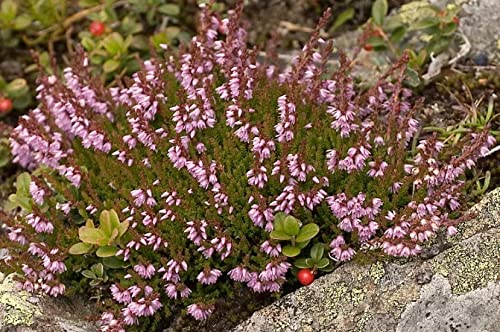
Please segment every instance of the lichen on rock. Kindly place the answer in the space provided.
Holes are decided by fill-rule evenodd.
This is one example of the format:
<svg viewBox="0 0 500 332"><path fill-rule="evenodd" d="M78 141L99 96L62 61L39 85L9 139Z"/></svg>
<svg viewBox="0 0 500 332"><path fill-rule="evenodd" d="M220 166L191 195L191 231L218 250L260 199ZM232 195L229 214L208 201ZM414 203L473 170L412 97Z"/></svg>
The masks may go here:
<svg viewBox="0 0 500 332"><path fill-rule="evenodd" d="M34 322L35 316L41 314L37 306L29 302L30 294L24 291L17 290L15 286L14 275L12 274L4 278L0 285L0 329L6 326L31 326Z"/></svg>

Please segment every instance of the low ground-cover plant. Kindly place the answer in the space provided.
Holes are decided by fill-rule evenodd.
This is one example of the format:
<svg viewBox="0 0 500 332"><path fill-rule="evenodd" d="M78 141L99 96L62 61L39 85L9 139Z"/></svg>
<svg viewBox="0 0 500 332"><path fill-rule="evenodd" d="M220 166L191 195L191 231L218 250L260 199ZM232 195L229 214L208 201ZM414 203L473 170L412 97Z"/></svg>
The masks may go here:
<svg viewBox="0 0 500 332"><path fill-rule="evenodd" d="M349 261L364 251L406 257L419 254L422 244L440 232L456 233L456 225L466 217L460 212L465 171L495 143L486 130L464 136L456 145L447 147L434 136L419 143L414 155L408 147L419 128L414 116L422 104L409 104L410 91L402 86L408 55L404 57L367 92L358 92L349 73L350 61L342 55L340 68L330 74L326 66L333 44L317 37L329 17L328 11L292 66L285 70L256 60L257 51L246 49L246 32L240 25L241 5L224 20L204 8L200 20L200 33L184 48L144 62L141 70L117 87L105 88L102 82L91 74L88 59L82 54L62 77L41 75L38 91L39 107L21 119L10 140L15 161L35 171L29 180L30 207L16 216L0 215L8 231L10 257L3 264L20 274L19 285L28 291L41 291L51 295L80 292L93 293L103 300L102 331L118 331L138 325L152 331L181 309L198 320L206 319L216 308L216 302L245 286L256 292L279 292L289 275L292 263L313 273L337 261ZM27 182L23 178L18 190L25 198ZM300 280L308 284L310 275Z"/></svg>

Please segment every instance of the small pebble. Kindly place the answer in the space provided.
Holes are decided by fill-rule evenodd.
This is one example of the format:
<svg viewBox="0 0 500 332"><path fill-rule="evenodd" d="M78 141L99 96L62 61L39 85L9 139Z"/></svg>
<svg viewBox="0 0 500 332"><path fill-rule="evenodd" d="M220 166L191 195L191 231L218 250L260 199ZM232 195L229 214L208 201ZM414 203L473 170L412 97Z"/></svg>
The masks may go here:
<svg viewBox="0 0 500 332"><path fill-rule="evenodd" d="M481 53L474 55L473 59L472 59L475 64L479 66L487 66L489 61L489 60L486 54L482 53Z"/></svg>

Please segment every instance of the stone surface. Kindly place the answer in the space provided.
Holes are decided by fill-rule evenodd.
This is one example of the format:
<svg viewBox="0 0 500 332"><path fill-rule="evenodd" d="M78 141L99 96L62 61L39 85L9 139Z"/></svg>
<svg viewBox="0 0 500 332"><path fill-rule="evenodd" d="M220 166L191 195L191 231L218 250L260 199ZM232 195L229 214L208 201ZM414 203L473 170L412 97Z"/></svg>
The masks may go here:
<svg viewBox="0 0 500 332"><path fill-rule="evenodd" d="M43 296L35 296L23 291L16 290L13 274L3 278L3 274L0 279L0 331L19 332L90 332L95 331L94 325L85 319L92 314L90 310L86 305L77 301L71 301L66 298L58 298L56 299Z"/></svg>
<svg viewBox="0 0 500 332"><path fill-rule="evenodd" d="M472 49L470 55L472 59L480 54L484 54L491 60L500 60L500 0L430 0L430 2L441 6L448 4L454 4L459 5L462 9L460 16L460 27L471 43Z"/></svg>
<svg viewBox="0 0 500 332"><path fill-rule="evenodd" d="M444 245L437 243L429 249L440 248L426 259L422 257L405 261L379 262L369 265L350 263L343 265L332 273L317 280L312 284L286 296L272 305L254 313L252 317L235 328L233 332L290 332L294 331L365 332L437 332L444 331L497 332L500 325L500 264L500 188L496 188L470 210L476 217L460 226L460 234L448 240Z"/></svg>

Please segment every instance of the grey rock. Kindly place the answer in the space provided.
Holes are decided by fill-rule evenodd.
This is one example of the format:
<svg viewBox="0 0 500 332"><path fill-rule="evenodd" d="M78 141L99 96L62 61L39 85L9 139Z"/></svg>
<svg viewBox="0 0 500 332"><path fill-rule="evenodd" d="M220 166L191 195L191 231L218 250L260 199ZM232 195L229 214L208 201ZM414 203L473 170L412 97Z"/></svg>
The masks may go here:
<svg viewBox="0 0 500 332"><path fill-rule="evenodd" d="M92 314L91 308L81 300L65 298L51 298L46 296L32 295L24 291L19 291L15 286L14 275L11 274L5 277L0 283L0 331L19 332L93 332L97 330L94 324L86 319Z"/></svg>
<svg viewBox="0 0 500 332"><path fill-rule="evenodd" d="M496 0L430 0L430 3L443 7L447 4L455 4L461 6L462 10L460 14L460 27L470 42L472 47L471 54L472 59L480 54L492 60L500 60L500 23L500 1Z"/></svg>
<svg viewBox="0 0 500 332"><path fill-rule="evenodd" d="M484 197L482 201L469 211L476 216L459 227L460 233L449 239L443 251L427 259L420 258L364 265L348 262L330 274L318 279L312 284L286 296L269 306L255 313L246 321L235 328L232 332L290 332L294 331L363 332L389 331L406 332L435 332L446 331L495 332L500 324L500 264L500 187Z"/></svg>
<svg viewBox="0 0 500 332"><path fill-rule="evenodd" d="M422 288L420 292L420 298L415 302L408 305L406 309L402 314L395 332L419 332L452 331L460 332L463 331L489 331L493 332L496 327L500 326L499 298L496 295L500 294L500 287L499 283L489 282L486 288L475 290L460 296L453 296L450 285L447 279L438 274L433 277L432 282Z"/></svg>

